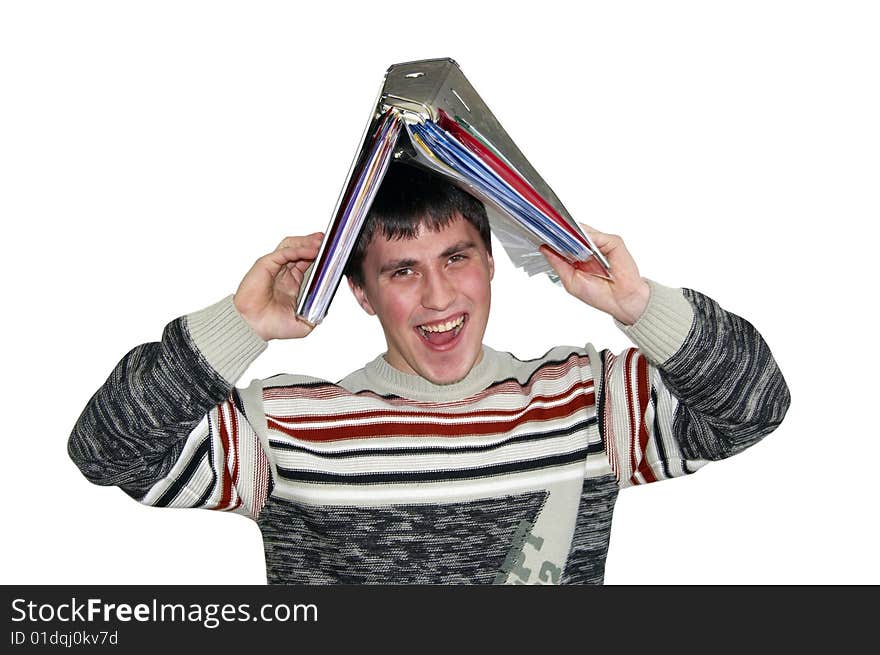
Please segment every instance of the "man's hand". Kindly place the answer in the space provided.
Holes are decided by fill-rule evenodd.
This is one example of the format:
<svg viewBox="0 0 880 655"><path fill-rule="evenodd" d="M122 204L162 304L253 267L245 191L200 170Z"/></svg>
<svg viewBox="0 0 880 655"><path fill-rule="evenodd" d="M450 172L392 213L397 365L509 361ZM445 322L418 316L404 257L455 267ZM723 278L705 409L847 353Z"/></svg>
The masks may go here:
<svg viewBox="0 0 880 655"><path fill-rule="evenodd" d="M300 338L307 336L314 327L295 317L296 302L306 269L316 257L324 234L319 232L306 236L284 238L276 250L258 259L243 279L233 299L235 307L257 334L265 340Z"/></svg>
<svg viewBox="0 0 880 655"><path fill-rule="evenodd" d="M546 246L541 246L541 250L569 293L585 303L610 315L625 325L633 325L646 309L650 293L650 287L640 276L635 262L619 236L605 234L585 225L580 224L596 246L609 262L614 280L610 281L580 270L553 252Z"/></svg>

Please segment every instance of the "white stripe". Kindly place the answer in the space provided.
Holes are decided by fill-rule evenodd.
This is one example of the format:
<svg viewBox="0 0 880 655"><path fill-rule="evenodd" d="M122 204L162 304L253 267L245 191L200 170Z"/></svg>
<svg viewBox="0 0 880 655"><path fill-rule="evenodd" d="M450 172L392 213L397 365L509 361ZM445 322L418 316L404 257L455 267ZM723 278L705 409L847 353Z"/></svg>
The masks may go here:
<svg viewBox="0 0 880 655"><path fill-rule="evenodd" d="M269 443L269 437L265 415L263 411L263 380L254 380L249 387L239 390L239 395L246 413L251 419L248 426L256 433L258 441L255 445L255 450L259 455L260 462L259 493L259 504L257 510L261 509L267 497L269 480L277 479L277 471L276 466Z"/></svg>
<svg viewBox="0 0 880 655"><path fill-rule="evenodd" d="M513 494L545 490L547 486L564 480L583 479L583 463L577 462L567 465L534 471L520 472L480 479L433 482L404 483L368 485L333 485L293 482L281 479L277 480L272 496L310 505L377 506L418 503L450 503L496 497L505 494Z"/></svg>
<svg viewBox="0 0 880 655"><path fill-rule="evenodd" d="M169 487L176 482L181 473L188 465L195 452L209 432L208 419L206 415L196 426L189 435L182 451L169 473L161 480L152 486L140 502L146 505L152 505L163 496Z"/></svg>
<svg viewBox="0 0 880 655"><path fill-rule="evenodd" d="M656 389L657 403L657 421L660 427L661 435L652 434L653 439L660 439L665 453L670 476L675 477L685 475L681 462L682 457L677 440L674 438L673 425L674 416L678 403L677 399L670 393L663 383L659 371L655 369L652 375L652 383Z"/></svg>
<svg viewBox="0 0 880 655"><path fill-rule="evenodd" d="M238 415L238 476L237 487L243 506L248 514L253 514L255 495L254 497L255 461L257 454L255 450L256 436L242 416Z"/></svg>
<svg viewBox="0 0 880 655"><path fill-rule="evenodd" d="M613 446L616 451L617 473L622 488L630 485L629 481L633 473L630 453L631 439L629 407L627 402L625 376L626 352L615 358L606 382L606 389L605 393L606 403L610 405L610 412L613 428Z"/></svg>

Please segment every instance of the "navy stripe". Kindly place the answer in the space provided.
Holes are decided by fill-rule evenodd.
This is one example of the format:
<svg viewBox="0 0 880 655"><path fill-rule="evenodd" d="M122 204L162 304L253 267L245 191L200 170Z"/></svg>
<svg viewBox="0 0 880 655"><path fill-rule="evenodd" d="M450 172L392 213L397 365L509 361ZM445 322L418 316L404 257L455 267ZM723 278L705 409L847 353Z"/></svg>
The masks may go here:
<svg viewBox="0 0 880 655"><path fill-rule="evenodd" d="M509 382L515 382L522 386L529 386L532 382L533 378L537 375L544 369L550 366L556 366L567 363L573 357L581 358L587 356L577 349L573 349L563 359L557 360L548 360L533 370L528 376L525 381L521 381L515 376L511 376L498 381L494 381L487 389L491 389ZM506 353L516 360L521 363L529 363L540 360L558 347L554 347L547 351L544 356L530 360L520 360L515 356L510 353Z"/></svg>
<svg viewBox="0 0 880 655"><path fill-rule="evenodd" d="M606 450L611 451L606 439L605 410L605 376L607 351L603 350L600 354L600 366L598 371L593 370L594 380L594 390L596 398L597 415L599 423L599 432Z"/></svg>
<svg viewBox="0 0 880 655"><path fill-rule="evenodd" d="M232 399L235 409L247 420L248 418L241 398L238 389L234 387L231 394Z"/></svg>
<svg viewBox="0 0 880 655"><path fill-rule="evenodd" d="M214 459L214 451L212 422L209 419L208 423L209 431L208 440L209 450L208 455L212 478L210 483L206 488L199 500L193 507L203 507L207 502L217 483L217 473L213 465Z"/></svg>
<svg viewBox="0 0 880 655"><path fill-rule="evenodd" d="M530 460L489 466L455 470L348 474L334 474L303 470L278 468L278 475L287 480L306 482L317 482L359 484L368 484L398 482L422 482L443 481L482 477L558 466L584 460L591 451L590 447L572 452Z"/></svg>
<svg viewBox="0 0 880 655"><path fill-rule="evenodd" d="M315 388L326 387L337 388L338 384L333 384L326 381L303 382L294 384L281 383L273 385L269 383L278 378L289 377L289 374L285 374L281 373L264 379L263 390L274 389L305 388Z"/></svg>
<svg viewBox="0 0 880 655"><path fill-rule="evenodd" d="M196 450L190 460L185 469L175 481L153 505L157 507L166 507L169 503L173 501L180 491L186 485L197 469L203 457L210 452L210 436L207 436Z"/></svg>
<svg viewBox="0 0 880 655"><path fill-rule="evenodd" d="M592 417L584 421L579 422L567 428L544 432L532 433L509 438L497 443L484 445L446 447L442 446L398 448L394 449L382 448L375 448L358 450L354 449L341 451L329 452L310 449L302 446L270 439L268 444L281 450L301 452L329 459L379 455L384 456L403 456L429 454L456 454L482 452L494 450L510 444L531 441L536 441L570 435L586 429L597 421L596 417ZM594 444L600 453L603 448L601 444Z"/></svg>

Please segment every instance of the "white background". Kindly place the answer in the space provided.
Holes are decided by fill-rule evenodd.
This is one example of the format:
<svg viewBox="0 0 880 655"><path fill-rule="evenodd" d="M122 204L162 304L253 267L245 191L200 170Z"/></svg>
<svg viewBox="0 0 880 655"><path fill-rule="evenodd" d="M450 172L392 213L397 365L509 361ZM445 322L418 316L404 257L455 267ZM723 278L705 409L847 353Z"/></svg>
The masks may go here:
<svg viewBox="0 0 880 655"><path fill-rule="evenodd" d="M142 507L119 490L90 485L66 456L66 440L85 403L131 346L158 339L166 322L231 294L252 262L284 237L325 228L385 70L392 62L451 56L576 219L624 236L644 275L669 285L695 287L752 321L767 339L790 385L794 404L782 426L757 447L688 477L623 492L614 519L606 583L880 583L877 519L876 281L880 121L878 15L873 2L569 2L281 3L179 2L5 2L0 9L0 216L2 220L3 338L2 583L265 583L262 543L257 526L241 516ZM561 343L622 349L629 344L608 318L582 306L546 280L515 271L499 248L488 344L532 358ZM285 371L337 379L383 351L381 330L341 288L327 319L306 342L273 343L240 382Z"/></svg>

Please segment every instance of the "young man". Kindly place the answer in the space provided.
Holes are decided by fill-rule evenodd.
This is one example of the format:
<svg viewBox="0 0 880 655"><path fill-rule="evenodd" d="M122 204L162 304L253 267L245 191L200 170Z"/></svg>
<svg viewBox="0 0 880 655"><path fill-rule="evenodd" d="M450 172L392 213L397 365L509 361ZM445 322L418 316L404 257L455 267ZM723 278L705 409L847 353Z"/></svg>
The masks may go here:
<svg viewBox="0 0 880 655"><path fill-rule="evenodd" d="M494 266L485 208L471 196L435 177L412 168L393 166L384 182L346 269L350 288L364 310L380 319L388 351L336 384L301 376L279 375L238 390L233 384L271 339L305 338L312 329L293 314L304 271L317 254L322 235L285 238L276 250L257 260L234 294L213 306L169 323L160 343L145 344L128 353L89 403L70 436L69 453L88 479L98 484L117 485L142 503L163 507L200 507L251 515L263 533L269 583L602 583L614 502L620 488L683 475L749 447L779 424L789 404L788 389L765 343L751 325L695 291L668 288L643 279L621 239L591 230L591 237L612 264L614 283L582 273L549 252L545 253L570 295L612 316L637 346L617 356L591 348L556 347L540 359L525 361L483 346Z"/></svg>

